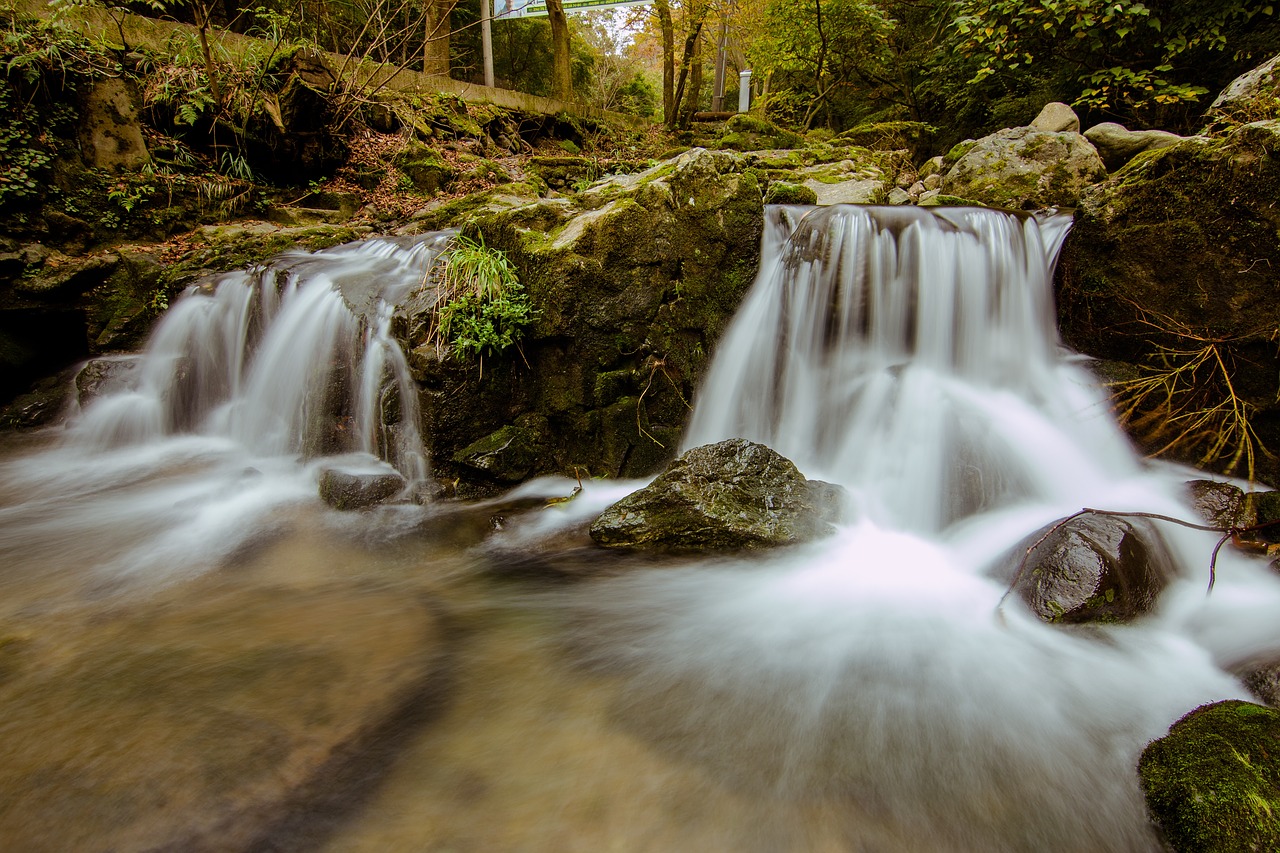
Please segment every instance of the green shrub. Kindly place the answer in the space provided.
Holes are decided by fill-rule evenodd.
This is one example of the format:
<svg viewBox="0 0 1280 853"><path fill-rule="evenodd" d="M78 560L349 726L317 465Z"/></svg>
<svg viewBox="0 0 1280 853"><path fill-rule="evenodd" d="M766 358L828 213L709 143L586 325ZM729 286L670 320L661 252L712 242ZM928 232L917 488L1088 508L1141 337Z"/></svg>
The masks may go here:
<svg viewBox="0 0 1280 853"><path fill-rule="evenodd" d="M452 347L454 355L460 358L498 354L517 342L533 319L534 311L513 266L503 253L485 246L482 234L475 241L460 234L442 258L437 291L436 340Z"/></svg>

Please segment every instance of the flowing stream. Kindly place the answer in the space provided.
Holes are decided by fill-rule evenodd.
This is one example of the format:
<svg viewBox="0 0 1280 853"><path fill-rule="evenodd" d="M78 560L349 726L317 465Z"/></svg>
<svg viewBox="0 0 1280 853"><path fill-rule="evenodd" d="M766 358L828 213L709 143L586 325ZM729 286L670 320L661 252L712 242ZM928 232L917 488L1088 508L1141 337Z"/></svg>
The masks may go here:
<svg viewBox="0 0 1280 853"><path fill-rule="evenodd" d="M174 819L194 822L200 808L224 808L249 785L251 761L206 757L264 729L244 722L268 701L255 693L230 717L186 730L230 688L210 688L209 664L168 665L176 655L217 662L272 634L271 660L296 660L279 649L322 640L365 661L360 679L399 670L384 657L411 602L430 601L445 667L431 719L398 732L392 755L297 820L273 819L261 834L278 850L1157 851L1135 775L1142 746L1199 703L1247 695L1232 671L1280 655L1280 581L1260 559L1224 552L1212 596L1204 595L1213 534L1161 527L1181 570L1152 613L1128 625L1067 628L1043 624L1015 601L1000 607L1011 557L1031 533L1086 506L1193 517L1181 485L1196 472L1137 459L1087 371L1057 344L1050 273L1070 220L981 210L841 207L769 207L759 278L721 343L696 403L685 447L741 436L774 446L808 475L846 486L851 521L828 540L763 556L633 560L591 551L584 530L596 513L641 483L592 483L573 501L533 510L528 499L567 495L574 482L545 477L485 505L419 504L407 498L429 477L412 379L389 329L394 306L421 283L448 235L413 241L374 240L278 261L188 292L164 317L143 355L104 366L97 386L54 432L8 438L0 451L0 709L0 803L0 845L20 849L133 849L131 839L175 836L160 800L134 803L163 752L168 776L216 791ZM315 493L321 468L335 464L396 468L412 486L405 500L359 514L328 510ZM352 667L316 663L313 683L341 695L359 693ZM235 664L237 686L260 664ZM114 749L134 724L147 735ZM545 569L590 579L547 581ZM136 673L121 658L151 661ZM304 725L329 725L317 709Z"/></svg>

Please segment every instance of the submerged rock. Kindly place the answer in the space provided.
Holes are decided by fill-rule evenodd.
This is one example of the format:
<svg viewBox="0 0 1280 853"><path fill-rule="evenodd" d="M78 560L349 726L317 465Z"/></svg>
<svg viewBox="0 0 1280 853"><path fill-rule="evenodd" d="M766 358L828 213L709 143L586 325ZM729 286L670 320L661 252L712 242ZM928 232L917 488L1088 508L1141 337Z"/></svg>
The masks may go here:
<svg viewBox="0 0 1280 853"><path fill-rule="evenodd" d="M74 380L77 402L83 407L100 398L133 389L138 379L141 357L133 355L125 356L104 356L88 360L77 372Z"/></svg>
<svg viewBox="0 0 1280 853"><path fill-rule="evenodd" d="M1179 853L1233 853L1280 850L1280 753L1280 712L1242 701L1232 700L1201 706L1177 721L1166 736L1149 743L1139 761L1139 774L1149 810L1171 848Z"/></svg>
<svg viewBox="0 0 1280 853"><path fill-rule="evenodd" d="M654 548L684 551L756 548L801 543L830 534L842 512L843 490L830 484L807 480L789 460L765 446L742 439L733 439L687 450L648 486L612 505L591 525L590 536L600 545L621 548Z"/></svg>
<svg viewBox="0 0 1280 853"><path fill-rule="evenodd" d="M1014 589L1039 617L1049 622L1068 623L1128 621L1149 611L1174 572L1172 561L1158 533L1150 523L1091 513L1065 522L1032 551ZM1032 543L1044 534L1042 530L1031 539Z"/></svg>
<svg viewBox="0 0 1280 853"><path fill-rule="evenodd" d="M1075 205L1084 189L1106 177L1106 170L1097 152L1084 136L1071 132L1049 132L1026 127L1003 130L972 143L962 143L967 149L959 152L943 179L942 193L972 200L996 207L1028 209Z"/></svg>
<svg viewBox="0 0 1280 853"><path fill-rule="evenodd" d="M200 851L267 850L320 829L375 780L392 755L393 741L439 706L444 633L430 607L415 596L359 584L229 589L210 581L197 589L152 596L124 608L95 607L78 619L71 613L53 631L30 628L0 637L0 710L6 725L0 748L0 837L10 850L165 850Z"/></svg>

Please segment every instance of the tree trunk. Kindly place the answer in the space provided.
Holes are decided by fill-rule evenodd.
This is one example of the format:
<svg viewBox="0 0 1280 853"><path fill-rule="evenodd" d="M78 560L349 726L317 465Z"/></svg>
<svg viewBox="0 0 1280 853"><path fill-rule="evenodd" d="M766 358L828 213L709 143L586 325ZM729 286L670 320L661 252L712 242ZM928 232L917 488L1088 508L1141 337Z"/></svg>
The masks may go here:
<svg viewBox="0 0 1280 853"><path fill-rule="evenodd" d="M425 12L423 59L423 73L448 77L450 73L450 29L449 14L451 6L450 0L427 0Z"/></svg>
<svg viewBox="0 0 1280 853"><path fill-rule="evenodd" d="M695 43L689 79L689 85L685 95L680 124L681 129L686 129L691 126L693 113L697 112L704 80L703 65L701 57L701 48L702 40L698 39Z"/></svg>
<svg viewBox="0 0 1280 853"><path fill-rule="evenodd" d="M547 0L547 10L552 36L553 70L553 97L567 101L572 99L572 78L569 31L565 12L561 0Z"/></svg>
<svg viewBox="0 0 1280 853"><path fill-rule="evenodd" d="M658 12L662 42L663 64L663 122L669 125L675 121L675 62L674 29L668 0L655 0L655 6Z"/></svg>
<svg viewBox="0 0 1280 853"><path fill-rule="evenodd" d="M702 26L709 8L705 7L697 12L685 41L679 76L676 86L673 104L673 114L667 122L667 126L674 129L680 118L679 107L683 103L686 85L693 63Z"/></svg>

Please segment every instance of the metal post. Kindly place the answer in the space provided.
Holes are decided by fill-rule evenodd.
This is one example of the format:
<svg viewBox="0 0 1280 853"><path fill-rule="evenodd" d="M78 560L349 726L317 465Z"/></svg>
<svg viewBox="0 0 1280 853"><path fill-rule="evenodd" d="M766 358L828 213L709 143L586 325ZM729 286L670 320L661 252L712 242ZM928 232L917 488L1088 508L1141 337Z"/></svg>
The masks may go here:
<svg viewBox="0 0 1280 853"><path fill-rule="evenodd" d="M738 112L744 113L749 111L751 95L750 91L751 77L752 73L750 69L746 69L739 72L739 93Z"/></svg>
<svg viewBox="0 0 1280 853"><path fill-rule="evenodd" d="M491 0L480 0L481 12L481 26L484 85L488 87L494 87L493 53L491 31Z"/></svg>

